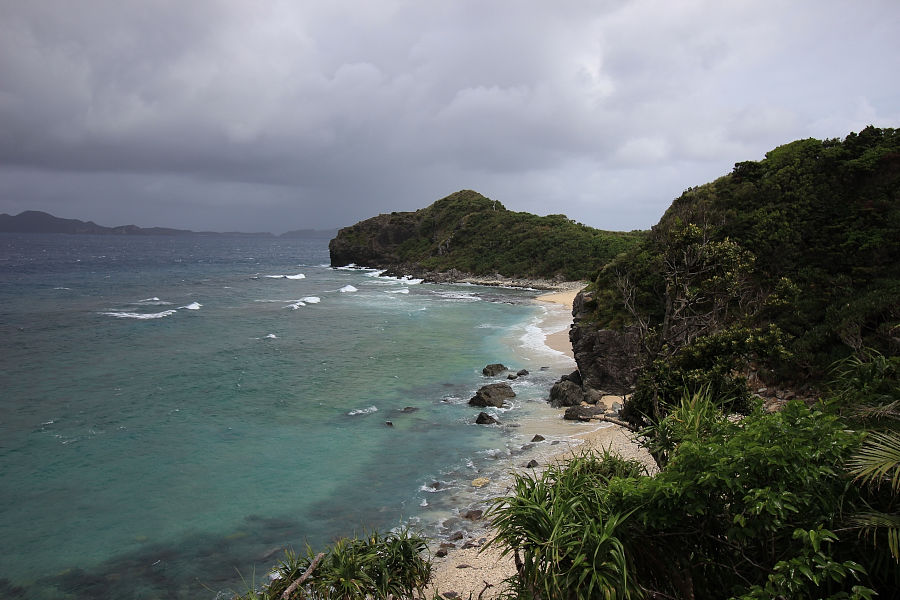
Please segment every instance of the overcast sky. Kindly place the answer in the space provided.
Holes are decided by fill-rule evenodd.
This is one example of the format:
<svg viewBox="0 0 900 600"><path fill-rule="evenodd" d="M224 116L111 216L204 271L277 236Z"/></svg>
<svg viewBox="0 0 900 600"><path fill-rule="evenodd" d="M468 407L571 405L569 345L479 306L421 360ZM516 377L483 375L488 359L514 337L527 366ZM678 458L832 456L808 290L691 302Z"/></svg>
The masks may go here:
<svg viewBox="0 0 900 600"><path fill-rule="evenodd" d="M767 150L797 138L841 138L866 126L900 127L900 3L896 0L636 0L632 1L516 0L0 0L0 213L35 209L109 225L130 224L218 230L267 231L345 226L382 212L418 209L459 189L474 189L516 210L540 214L561 213L596 228L623 230L651 227L680 192L729 172L736 161L762 159Z"/></svg>

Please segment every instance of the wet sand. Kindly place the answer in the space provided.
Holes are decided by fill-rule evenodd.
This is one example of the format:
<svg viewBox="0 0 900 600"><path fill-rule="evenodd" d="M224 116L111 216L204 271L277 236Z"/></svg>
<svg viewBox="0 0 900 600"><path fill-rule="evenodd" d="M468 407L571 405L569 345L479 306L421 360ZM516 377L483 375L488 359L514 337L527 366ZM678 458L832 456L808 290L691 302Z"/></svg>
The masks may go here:
<svg viewBox="0 0 900 600"><path fill-rule="evenodd" d="M558 331L547 335L545 342L547 346L573 359L574 357L569 339L569 330L567 326L564 330ZM581 288L568 290L544 294L536 298L537 301L560 305L566 308L570 316L574 299ZM569 324L571 324L571 317L569 317Z"/></svg>

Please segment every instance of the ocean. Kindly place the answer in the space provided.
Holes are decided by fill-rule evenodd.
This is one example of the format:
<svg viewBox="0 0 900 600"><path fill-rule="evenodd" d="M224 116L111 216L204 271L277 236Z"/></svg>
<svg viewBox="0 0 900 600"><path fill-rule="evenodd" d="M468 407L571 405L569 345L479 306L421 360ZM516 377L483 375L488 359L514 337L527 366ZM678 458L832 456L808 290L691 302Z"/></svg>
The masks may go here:
<svg viewBox="0 0 900 600"><path fill-rule="evenodd" d="M409 525L436 539L466 525L458 514L480 500L503 492L509 473L573 431L545 401L550 385L574 363L544 345L544 334L566 328L572 317L561 307L533 301L538 291L437 284L381 276L376 270L329 268L326 240L238 237L93 236L0 234L0 540L0 597L39 599L128 598L225 598L262 582L285 548L320 548L337 537ZM476 409L466 403L480 385L501 379L483 377L481 367L498 362L530 374L510 382L517 395L509 409L490 409L501 425L475 426ZM470 486L477 476L492 480L485 489ZM529 444L535 432L548 436L548 443Z"/></svg>

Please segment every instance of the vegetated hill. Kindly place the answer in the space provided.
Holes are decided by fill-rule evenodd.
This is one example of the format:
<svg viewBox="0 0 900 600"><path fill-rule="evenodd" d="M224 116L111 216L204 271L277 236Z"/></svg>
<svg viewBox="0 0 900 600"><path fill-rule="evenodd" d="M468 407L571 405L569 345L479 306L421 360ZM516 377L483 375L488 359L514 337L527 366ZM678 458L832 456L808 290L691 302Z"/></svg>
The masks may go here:
<svg viewBox="0 0 900 600"><path fill-rule="evenodd" d="M462 190L435 202L429 207L412 212L396 212L377 216L340 230L329 246L332 266L356 265L412 271L447 272L454 269L467 274L570 280L592 278L600 267L617 255L635 245L644 236L643 232L622 233L597 230L575 222L562 215L537 216L529 213L509 211L500 203L471 190Z"/></svg>
<svg viewBox="0 0 900 600"><path fill-rule="evenodd" d="M647 238L604 267L582 300L579 328L571 337L586 350L607 329L622 332L618 341L630 348L632 364L615 375L584 349L578 366L593 373L596 385L637 384L638 411L645 412L680 393L683 386L713 385L717 391L740 395L747 385L735 374L751 363L766 382L821 382L833 362L867 346L890 356L900 350L900 130L869 127L842 140L798 140L768 152L764 160L736 163L733 172L711 183L687 190L675 200Z"/></svg>

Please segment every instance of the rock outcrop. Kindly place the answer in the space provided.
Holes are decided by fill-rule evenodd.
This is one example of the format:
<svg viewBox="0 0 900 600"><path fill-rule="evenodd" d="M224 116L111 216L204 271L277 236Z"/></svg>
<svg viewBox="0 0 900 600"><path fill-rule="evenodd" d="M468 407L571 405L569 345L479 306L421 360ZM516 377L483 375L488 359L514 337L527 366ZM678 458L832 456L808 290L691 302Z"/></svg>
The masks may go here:
<svg viewBox="0 0 900 600"><path fill-rule="evenodd" d="M469 405L479 407L487 407L489 406L499 408L503 406L505 400L511 398L515 397L515 393L509 385L505 383L493 383L481 387L469 401Z"/></svg>
<svg viewBox="0 0 900 600"><path fill-rule="evenodd" d="M603 415L605 412L604 408L599 406L574 406L567 408L564 414L564 420L581 421L590 421L593 417Z"/></svg>
<svg viewBox="0 0 900 600"><path fill-rule="evenodd" d="M582 386L572 381L566 380L562 380L553 385L550 391L550 405L556 408L576 406L580 405L584 399L585 394Z"/></svg>
<svg viewBox="0 0 900 600"><path fill-rule="evenodd" d="M493 377L499 375L504 372L508 370L508 369L505 365L498 363L486 365L482 370L482 374L487 377Z"/></svg>
<svg viewBox="0 0 900 600"><path fill-rule="evenodd" d="M485 425L498 424L498 420L494 417L484 412L480 412L477 417L475 423L481 425Z"/></svg>
<svg viewBox="0 0 900 600"><path fill-rule="evenodd" d="M619 331L600 329L590 321L583 318L588 313L584 305L591 300L590 296L580 291L573 304L573 315L574 321L569 333L574 355L585 390L596 390L616 394L626 394L632 390L636 381L639 365L639 347L640 339L637 327L626 327Z"/></svg>

